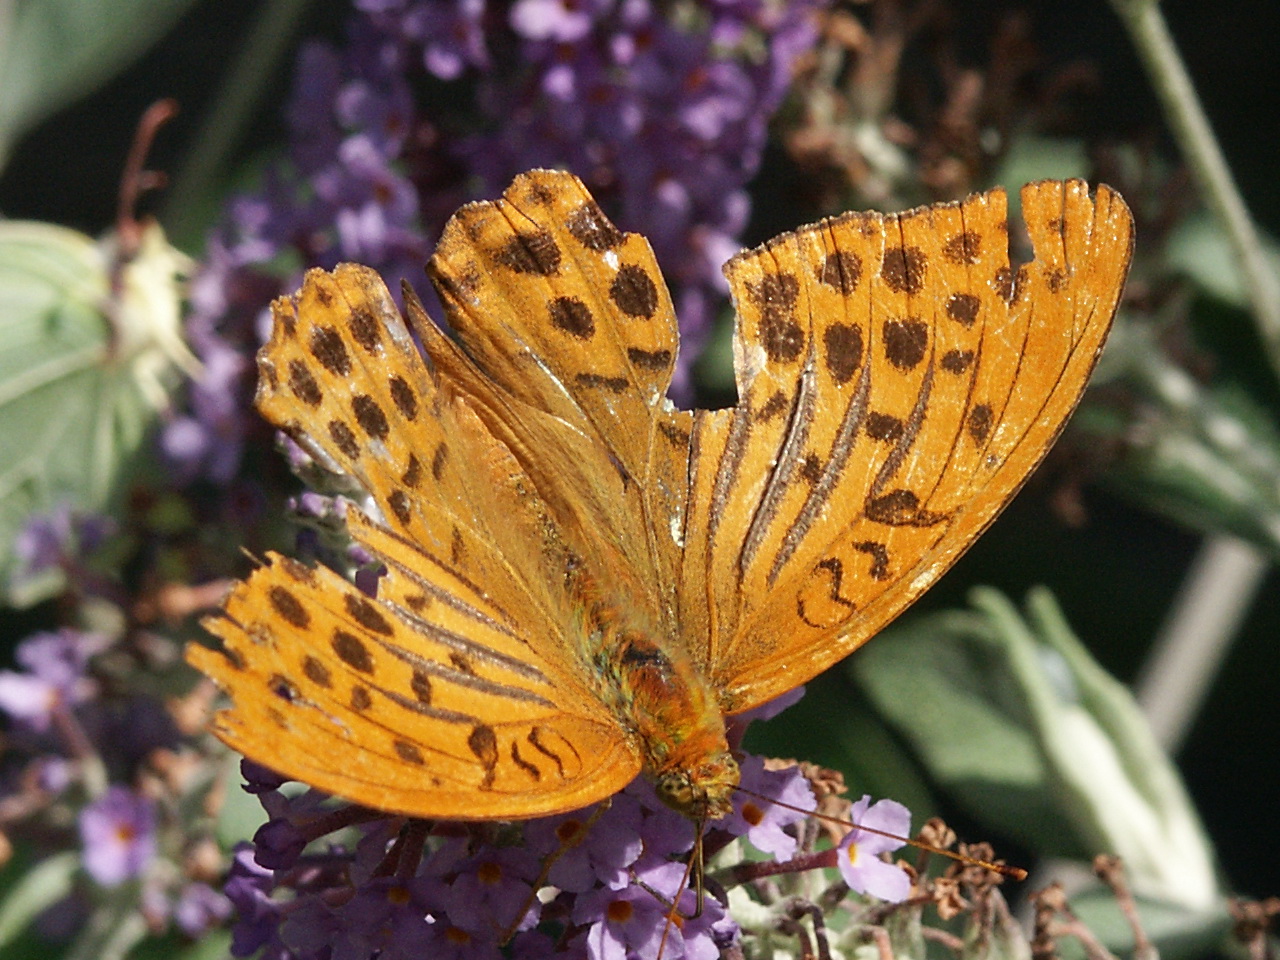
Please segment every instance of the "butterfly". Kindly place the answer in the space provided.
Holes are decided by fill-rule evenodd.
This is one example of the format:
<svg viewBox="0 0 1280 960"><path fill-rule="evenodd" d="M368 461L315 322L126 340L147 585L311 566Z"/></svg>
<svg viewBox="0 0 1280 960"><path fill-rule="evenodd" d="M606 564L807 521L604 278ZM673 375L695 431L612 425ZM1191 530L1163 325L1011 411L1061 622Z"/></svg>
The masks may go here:
<svg viewBox="0 0 1280 960"><path fill-rule="evenodd" d="M444 334L406 284L404 318L376 272L353 263L307 273L299 291L272 304L273 332L259 356L258 409L325 469L353 481L361 496L348 513L349 536L383 568L373 597L333 571L271 553L205 624L224 646L191 645L187 659L231 694L213 729L232 748L285 775L375 809L422 818L520 819L585 808L646 774L666 803L699 822L726 815L739 773L724 723L808 680L870 639L942 575L996 517L1046 454L1077 404L1110 328L1131 259L1133 218L1116 192L1076 180L1035 182L1022 189L1022 210L1036 259L1017 268L1010 263L1006 196L1001 189L896 215L855 212L804 227L737 255L724 267L738 316L734 346L738 402L728 409L680 411L666 398L680 344L671 299L646 240L615 228L574 175L538 169L517 177L500 200L463 206L449 222L428 268L453 335Z"/></svg>

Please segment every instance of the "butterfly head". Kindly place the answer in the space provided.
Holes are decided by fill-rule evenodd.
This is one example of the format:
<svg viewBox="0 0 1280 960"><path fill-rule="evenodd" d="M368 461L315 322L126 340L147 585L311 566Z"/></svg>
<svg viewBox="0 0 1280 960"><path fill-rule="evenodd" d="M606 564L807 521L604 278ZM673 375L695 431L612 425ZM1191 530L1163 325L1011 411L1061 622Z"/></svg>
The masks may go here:
<svg viewBox="0 0 1280 960"><path fill-rule="evenodd" d="M695 767L664 770L653 779L657 795L667 806L697 822L721 819L732 810L731 792L738 786L740 776L737 762L728 751L712 753Z"/></svg>

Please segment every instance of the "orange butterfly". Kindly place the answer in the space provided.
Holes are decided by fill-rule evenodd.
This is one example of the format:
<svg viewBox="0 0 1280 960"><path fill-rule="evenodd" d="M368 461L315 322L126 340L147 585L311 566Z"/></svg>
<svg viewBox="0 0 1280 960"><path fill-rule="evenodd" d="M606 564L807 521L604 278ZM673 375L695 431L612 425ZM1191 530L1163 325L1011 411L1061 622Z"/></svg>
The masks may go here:
<svg viewBox="0 0 1280 960"><path fill-rule="evenodd" d="M1037 259L1015 270L1009 263L1005 193L999 190L898 215L848 214L791 232L731 260L725 269L739 316L734 349L739 402L728 410L680 412L665 398L679 346L673 307L646 240L613 227L575 176L536 170L518 177L500 201L466 205L450 220L429 269L458 342L438 329L406 286L406 309L426 362L378 275L356 264L309 272L299 293L273 303L274 333L260 355L259 409L324 467L354 479L363 499L348 517L349 534L386 568L373 599L330 570L271 554L207 623L226 653L192 645L187 658L229 692L234 706L218 715L215 732L235 749L285 775L370 807L421 818L520 819L578 809L613 794L643 772L669 805L698 821L727 814L739 771L725 737L725 720L803 683L871 638L949 568L1008 502L1053 443L1079 399L1110 327L1132 254L1132 218L1121 198L1104 185L1092 201L1083 181L1044 181L1024 187L1021 204Z"/></svg>

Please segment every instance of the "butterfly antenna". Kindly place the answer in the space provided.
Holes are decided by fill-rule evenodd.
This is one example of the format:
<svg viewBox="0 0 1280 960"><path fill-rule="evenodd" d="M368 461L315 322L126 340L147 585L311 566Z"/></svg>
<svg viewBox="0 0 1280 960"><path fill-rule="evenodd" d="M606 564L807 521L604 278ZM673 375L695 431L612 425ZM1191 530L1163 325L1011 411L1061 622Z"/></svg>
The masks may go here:
<svg viewBox="0 0 1280 960"><path fill-rule="evenodd" d="M1025 869L998 862L973 857L940 847L921 840L905 837L886 831L856 823L842 818L806 809L780 801L738 785L738 791L776 806L791 810L817 819L897 840L918 849L968 865L982 868L1017 881L1024 881L1029 876Z"/></svg>

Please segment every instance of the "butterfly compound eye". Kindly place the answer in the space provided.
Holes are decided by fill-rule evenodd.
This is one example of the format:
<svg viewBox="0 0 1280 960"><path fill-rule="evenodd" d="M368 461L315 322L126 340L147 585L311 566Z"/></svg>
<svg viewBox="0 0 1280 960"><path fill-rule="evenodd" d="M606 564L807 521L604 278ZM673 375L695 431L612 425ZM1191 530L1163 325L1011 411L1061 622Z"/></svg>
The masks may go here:
<svg viewBox="0 0 1280 960"><path fill-rule="evenodd" d="M686 815L690 813L695 804L695 798L693 785L688 774L682 771L672 771L659 776L655 781L655 789L662 802L673 809Z"/></svg>

